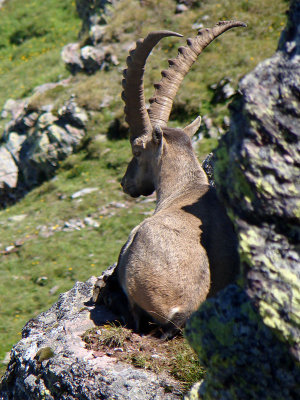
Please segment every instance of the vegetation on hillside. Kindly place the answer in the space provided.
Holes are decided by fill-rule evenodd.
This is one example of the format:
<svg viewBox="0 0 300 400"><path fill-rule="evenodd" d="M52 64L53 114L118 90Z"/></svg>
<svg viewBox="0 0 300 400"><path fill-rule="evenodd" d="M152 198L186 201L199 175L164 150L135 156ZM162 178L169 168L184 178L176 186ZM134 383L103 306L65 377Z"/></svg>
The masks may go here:
<svg viewBox="0 0 300 400"><path fill-rule="evenodd" d="M118 54L119 65L90 76L79 74L72 76L67 86L57 88L31 98L32 108L53 102L58 108L74 92L78 104L89 112L88 137L80 151L63 162L55 178L32 191L17 204L0 212L0 336L0 361L20 337L20 331L25 322L47 308L57 300L58 294L71 288L76 280L86 280L92 275L99 275L104 268L117 260L118 253L130 230L154 209L154 202L144 198L133 200L122 193L119 183L130 156L129 142L125 139L109 140L106 136L110 125L115 118L123 118L123 105L120 99L121 73L127 54L126 46L120 46ZM216 125L221 125L227 110L228 101L213 105L211 85L228 75L236 88L239 79L259 62L274 53L280 33L286 22L287 0L278 0L275 5L271 0L204 0L183 14L175 14L175 0L148 0L141 2L137 0L126 1L120 0L109 24L103 43L130 44L154 29L169 29L180 32L186 37L196 34L191 25L200 23L209 26L222 19L239 19L248 23L248 28L227 33L208 47L185 79L176 99L170 125L174 126L183 125L199 114L212 117ZM0 110L8 98L20 98L31 95L35 86L48 82L54 82L70 76L60 58L61 49L67 43L76 41L82 24L76 13L75 2L70 0L51 0L44 2L33 0L9 0L0 10L0 69L1 79ZM160 70L166 67L166 60L176 55L178 46L185 43L172 38L164 40L155 50L149 59L145 84L147 97L151 97L153 90L152 84L160 79ZM206 138L198 150L201 158L216 145L216 139ZM69 230L63 228L76 221L82 222L87 217L99 223ZM82 188L98 188L88 195L75 199L70 196ZM105 109L101 104L108 95L111 99ZM0 137L7 119L2 119ZM13 252L6 251L11 245L17 250Z"/></svg>

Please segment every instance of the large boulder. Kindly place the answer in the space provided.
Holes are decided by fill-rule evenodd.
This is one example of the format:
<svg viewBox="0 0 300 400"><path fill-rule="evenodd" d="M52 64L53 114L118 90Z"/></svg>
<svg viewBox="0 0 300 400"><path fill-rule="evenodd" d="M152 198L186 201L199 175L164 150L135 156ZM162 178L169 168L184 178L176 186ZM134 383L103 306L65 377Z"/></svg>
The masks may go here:
<svg viewBox="0 0 300 400"><path fill-rule="evenodd" d="M11 358L6 372L0 384L0 400L78 400L113 399L136 400L173 400L182 398L182 392L178 383L165 374L157 374L117 360L115 356L87 349L82 337L87 330L104 324L115 319L114 315L103 306L95 305L90 301L95 283L97 278L93 277L84 283L78 281L71 290L60 295L59 301L48 310L27 323L22 331L22 338L14 347L11 352ZM110 268L103 275L111 273L114 268Z"/></svg>
<svg viewBox="0 0 300 400"><path fill-rule="evenodd" d="M80 71L88 74L93 74L100 70L106 69L119 64L116 53L120 49L114 45L105 45L102 43L105 36L108 18L112 18L115 11L115 7L119 0L76 0L76 7L77 11L82 21L82 26L81 33L88 34L88 36L85 40L80 42L67 44L62 50L61 55L62 59L66 66L73 75Z"/></svg>
<svg viewBox="0 0 300 400"><path fill-rule="evenodd" d="M281 37L277 53L260 64L240 82L240 97L231 105L231 122L229 131L222 139L216 152L215 176L217 189L238 231L241 263L241 273L237 284L227 288L216 297L207 301L192 318L187 328L186 333L193 347L199 352L200 360L208 369L207 378L195 389L194 398L213 399L299 399L300 372L299 368L300 354L300 262L298 249L299 237L299 185L300 85L300 1L294 0L291 4L288 26Z"/></svg>
<svg viewBox="0 0 300 400"><path fill-rule="evenodd" d="M3 109L4 115L11 115L11 120L7 123L3 136L3 142L0 146L0 206L4 206L9 202L14 200L23 193L53 176L60 162L75 151L86 133L85 127L88 117L85 111L77 106L75 99L71 97L58 111L57 115L45 110L31 110L28 106L28 101L7 101Z"/></svg>

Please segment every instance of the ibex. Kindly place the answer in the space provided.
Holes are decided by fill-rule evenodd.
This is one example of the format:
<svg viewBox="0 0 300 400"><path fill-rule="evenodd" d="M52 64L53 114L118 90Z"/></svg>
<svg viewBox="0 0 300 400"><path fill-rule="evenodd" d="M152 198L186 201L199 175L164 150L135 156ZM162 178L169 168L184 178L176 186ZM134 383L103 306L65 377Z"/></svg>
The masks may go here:
<svg viewBox="0 0 300 400"><path fill-rule="evenodd" d="M237 241L231 223L217 197L214 189L208 183L208 179L193 150L191 138L198 129L201 121L200 117L183 129L166 128L175 95L184 77L203 49L218 36L232 27L246 26L240 21L222 21L212 28L200 30L196 38L187 40L187 47L180 47L176 58L169 60L169 68L163 72L161 81L154 85L156 89L154 97L150 99L150 110L146 109L143 86L144 67L148 56L155 45L165 36L183 36L171 31L156 31L151 33L143 40L139 40L127 59L128 68L124 70L123 90L122 97L125 103L125 113L131 134L130 139L133 157L121 182L124 192L133 197L152 194L156 190L157 202L155 213L133 229L119 256L116 272L119 283L127 297L137 330L143 313L145 313L170 332L183 326L188 318L210 294L214 294L233 281L238 269Z"/></svg>

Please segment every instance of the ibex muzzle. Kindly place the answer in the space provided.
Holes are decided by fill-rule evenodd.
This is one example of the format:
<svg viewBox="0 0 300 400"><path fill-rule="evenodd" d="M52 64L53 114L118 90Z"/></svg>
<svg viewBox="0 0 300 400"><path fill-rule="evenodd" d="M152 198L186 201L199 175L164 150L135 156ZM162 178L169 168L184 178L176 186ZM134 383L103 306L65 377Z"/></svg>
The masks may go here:
<svg viewBox="0 0 300 400"><path fill-rule="evenodd" d="M205 299L209 293L214 294L234 280L238 269L237 241L230 221L213 188L209 186L206 175L198 161L192 147L191 138L200 126L200 117L184 129L174 129L166 128L175 95L184 77L203 49L219 35L232 27L246 26L240 21L222 21L212 28L200 30L196 38L187 40L187 47L180 47L178 55L175 59L169 60L169 68L162 72L162 80L155 86L156 90L154 96L150 101L150 110L146 110L143 86L143 77L146 60L151 51L161 38L168 36L182 36L176 33L167 31L152 32L143 40L139 40L127 60L128 67L124 72L122 97L125 102L126 119L130 126L133 157L122 180L123 190L133 197L150 194L156 189L157 203L155 212L132 231L127 242L122 248L117 265L117 274L119 282L128 299L137 327L142 313L146 313L161 325L171 328L180 328Z"/></svg>

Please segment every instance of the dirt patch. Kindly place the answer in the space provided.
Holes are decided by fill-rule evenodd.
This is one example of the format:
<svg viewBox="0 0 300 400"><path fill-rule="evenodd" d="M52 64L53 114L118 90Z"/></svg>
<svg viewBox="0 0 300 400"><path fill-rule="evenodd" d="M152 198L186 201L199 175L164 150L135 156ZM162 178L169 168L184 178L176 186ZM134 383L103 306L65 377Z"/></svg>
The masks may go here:
<svg viewBox="0 0 300 400"><path fill-rule="evenodd" d="M204 368L200 364L196 354L191 348L183 337L176 337L171 340L165 341L150 335L141 336L126 328L112 324L87 331L83 336L87 349L92 350L95 357L100 357L104 355L113 357L120 361L126 362L138 368L142 368L153 371L158 374L164 372L181 383L184 389L189 389L194 383L204 378Z"/></svg>

